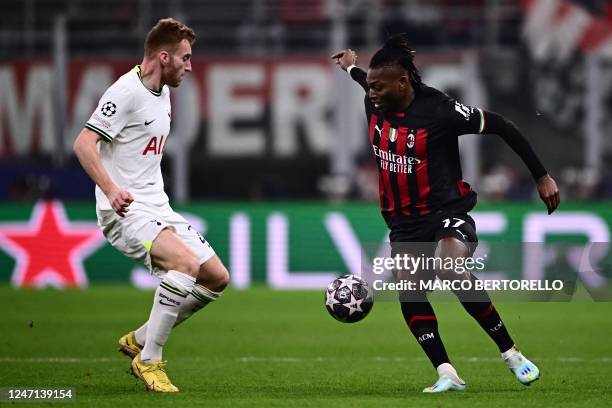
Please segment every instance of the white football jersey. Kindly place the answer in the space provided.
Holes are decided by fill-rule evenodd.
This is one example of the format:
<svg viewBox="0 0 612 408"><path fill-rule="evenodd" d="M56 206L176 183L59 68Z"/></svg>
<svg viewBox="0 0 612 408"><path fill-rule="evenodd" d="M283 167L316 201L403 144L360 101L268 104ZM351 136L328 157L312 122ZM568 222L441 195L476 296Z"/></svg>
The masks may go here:
<svg viewBox="0 0 612 408"><path fill-rule="evenodd" d="M85 125L85 127L99 134L104 141L98 144L102 164L112 179L119 187L133 194L135 201L156 205L162 205L168 203L168 197L165 192L160 165L164 148L170 129L171 106L169 89L165 84L160 92L155 92L145 87L141 80L140 66L136 67L121 77L109 87L100 100L96 109ZM96 199L98 208L104 210L112 208L105 194L96 186Z"/></svg>

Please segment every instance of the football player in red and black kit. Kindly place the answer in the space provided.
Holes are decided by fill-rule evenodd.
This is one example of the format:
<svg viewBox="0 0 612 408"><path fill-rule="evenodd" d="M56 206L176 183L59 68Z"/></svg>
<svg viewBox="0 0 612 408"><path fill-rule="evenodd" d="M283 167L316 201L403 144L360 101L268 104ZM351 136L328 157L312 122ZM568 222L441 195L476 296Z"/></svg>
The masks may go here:
<svg viewBox="0 0 612 408"><path fill-rule="evenodd" d="M468 213L476 204L476 194L462 178L457 137L464 134L497 134L518 154L528 167L536 183L539 194L550 214L558 207L560 199L556 182L547 172L525 138L514 124L498 114L464 105L438 90L423 84L414 63L414 51L409 47L405 34L392 36L372 57L367 73L356 66L357 58L355 52L349 49L338 52L331 58L366 90L365 106L369 129L369 140L379 171L379 188L381 212L390 230L391 245L411 242L435 242L435 256L445 259L471 256L478 242L474 222ZM424 388L423 392L439 392L465 389L465 384L451 364L439 334L436 316L425 291L414 290L400 295L402 313L406 322L438 373L439 379L434 385ZM502 358L521 383L528 385L539 378L539 369L518 350L486 292L473 289L466 296L456 293L463 306L498 346ZM457 274L452 271L437 270L436 274L441 279L478 279L470 273Z"/></svg>

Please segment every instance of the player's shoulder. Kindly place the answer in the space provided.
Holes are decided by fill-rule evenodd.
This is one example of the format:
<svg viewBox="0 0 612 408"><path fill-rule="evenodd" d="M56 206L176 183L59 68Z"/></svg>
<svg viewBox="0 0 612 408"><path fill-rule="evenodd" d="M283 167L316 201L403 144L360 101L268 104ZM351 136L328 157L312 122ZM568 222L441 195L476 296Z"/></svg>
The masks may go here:
<svg viewBox="0 0 612 408"><path fill-rule="evenodd" d="M433 106L437 106L442 103L448 103L452 101L451 97L445 93L433 87L423 84L417 89L417 97L420 98L422 103L426 105Z"/></svg>
<svg viewBox="0 0 612 408"><path fill-rule="evenodd" d="M437 118L441 119L444 118L448 118L449 115L454 113L456 109L456 105L460 103L455 99L444 92L432 87L425 85L421 87L420 91L423 101L422 106Z"/></svg>
<svg viewBox="0 0 612 408"><path fill-rule="evenodd" d="M112 116L118 117L127 114L133 110L134 102L134 92L130 82L129 73L121 76L115 82L109 86L101 97L99 103L100 108L105 116L109 117Z"/></svg>
<svg viewBox="0 0 612 408"><path fill-rule="evenodd" d="M418 114L429 117L436 114L440 106L448 102L450 98L447 94L433 87L428 86L422 83L415 91L415 102L411 108L414 114Z"/></svg>
<svg viewBox="0 0 612 408"><path fill-rule="evenodd" d="M130 71L121 76L107 89L106 93L111 93L119 97L124 98L131 98L135 91L135 87L136 83L134 77L138 80L137 76L134 72Z"/></svg>

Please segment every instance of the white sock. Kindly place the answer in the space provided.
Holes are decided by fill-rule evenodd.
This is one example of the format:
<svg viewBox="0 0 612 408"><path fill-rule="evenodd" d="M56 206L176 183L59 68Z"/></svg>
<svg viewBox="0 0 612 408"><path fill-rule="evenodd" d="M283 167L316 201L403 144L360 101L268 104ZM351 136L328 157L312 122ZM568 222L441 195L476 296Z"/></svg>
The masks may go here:
<svg viewBox="0 0 612 408"><path fill-rule="evenodd" d="M196 312L203 308L208 304L218 299L221 293L212 291L205 287L199 284L195 284L191 292L184 301L178 308L178 315L174 327L175 327L190 317ZM141 345L144 345L146 341L146 337L148 322L146 322L135 331L136 342Z"/></svg>
<svg viewBox="0 0 612 408"><path fill-rule="evenodd" d="M195 278L183 273L171 270L166 273L155 293L153 305L148 322L146 331L145 344L141 354L141 361L160 361L162 358L162 349L166 342L172 328L175 324L177 319L180 306L186 301L188 295L192 290L195 283Z"/></svg>
<svg viewBox="0 0 612 408"><path fill-rule="evenodd" d="M501 354L502 359L508 367L512 369L520 367L524 360L524 357L520 351L515 345L513 347L506 351Z"/></svg>
<svg viewBox="0 0 612 408"><path fill-rule="evenodd" d="M441 377L444 375L449 377L453 380L460 383L465 383L458 375L458 374L454 367L449 363L441 363L436 369L438 373L439 377Z"/></svg>
<svg viewBox="0 0 612 408"><path fill-rule="evenodd" d="M216 300L220 297L221 293L212 291L205 287L199 284L195 284L188 298L188 302L185 303L185 306L181 307L179 311L179 315L175 324L177 326L190 317L196 312L200 310L210 303Z"/></svg>
<svg viewBox="0 0 612 408"><path fill-rule="evenodd" d="M518 348L514 345L513 347L506 351L502 353L501 354L502 359L505 360L517 354L520 354L520 352Z"/></svg>
<svg viewBox="0 0 612 408"><path fill-rule="evenodd" d="M135 339L137 343L141 346L145 345L146 339L146 334L147 330L148 322L147 320L142 326L135 330Z"/></svg>
<svg viewBox="0 0 612 408"><path fill-rule="evenodd" d="M457 375L457 373L454 367L449 363L444 363L439 365L436 369L440 377L441 376L445 374Z"/></svg>

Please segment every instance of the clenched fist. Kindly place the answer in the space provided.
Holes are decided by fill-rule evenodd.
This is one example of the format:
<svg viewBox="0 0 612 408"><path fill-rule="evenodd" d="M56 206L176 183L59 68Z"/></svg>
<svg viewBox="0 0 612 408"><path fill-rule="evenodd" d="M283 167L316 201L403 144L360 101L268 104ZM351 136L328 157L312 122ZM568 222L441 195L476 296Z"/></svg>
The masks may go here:
<svg viewBox="0 0 612 408"><path fill-rule="evenodd" d="M354 50L350 49L348 49L338 52L330 57L336 61L334 62L342 68L345 72L349 66L356 64L357 60L357 56Z"/></svg>
<svg viewBox="0 0 612 408"><path fill-rule="evenodd" d="M541 177L537 180L537 189L541 199L546 205L548 210L548 214L551 214L558 206L560 202L560 198L559 191L557 185L555 181L549 174Z"/></svg>
<svg viewBox="0 0 612 408"><path fill-rule="evenodd" d="M119 189L115 189L109 193L107 197L113 209L119 216L124 217L128 210L129 205L134 201L133 195L129 192L124 190Z"/></svg>

